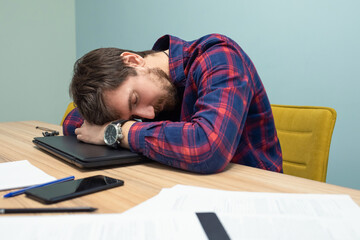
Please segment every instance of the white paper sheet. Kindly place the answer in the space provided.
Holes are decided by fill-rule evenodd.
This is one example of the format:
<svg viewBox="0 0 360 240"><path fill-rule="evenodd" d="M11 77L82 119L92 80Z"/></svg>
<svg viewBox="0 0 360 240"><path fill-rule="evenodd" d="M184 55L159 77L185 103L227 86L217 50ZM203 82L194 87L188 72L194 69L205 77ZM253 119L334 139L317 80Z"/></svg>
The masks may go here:
<svg viewBox="0 0 360 240"><path fill-rule="evenodd" d="M154 240L171 239L175 240L194 239L198 240L207 239L206 235L194 213L160 213L158 214L146 214L127 216L126 217L121 214L90 214L68 215L44 216L36 216L0 217L0 231L2 239L9 239L46 240L50 239L55 240L77 240L81 239L92 240L104 239L109 240L115 239L138 240Z"/></svg>
<svg viewBox="0 0 360 240"><path fill-rule="evenodd" d="M47 174L40 169L32 165L29 161L25 160L20 160L22 161L8 162L4 163L0 163L0 191L5 190L25 187L43 183L57 179Z"/></svg>
<svg viewBox="0 0 360 240"><path fill-rule="evenodd" d="M263 239L286 240L290 239L295 240L313 239L320 240L360 240L360 232L359 225L360 218L323 218L315 217L275 215L276 216L266 215L243 215L227 214L217 213L219 218L231 239Z"/></svg>
<svg viewBox="0 0 360 240"><path fill-rule="evenodd" d="M232 239L329 239L342 239L356 240L360 239L360 208L348 195L326 194L304 194L270 193L239 192L218 190L189 186L178 185L172 188L164 189L156 196L133 208L124 213L124 215L141 214L149 214L163 211L176 213L177 212L215 212L218 216L224 227Z"/></svg>
<svg viewBox="0 0 360 240"><path fill-rule="evenodd" d="M355 215L359 216L360 212L360 208L348 195L332 194L304 194L282 193L270 193L250 192L228 191L181 185L177 185L172 188L162 189L158 195L127 211L126 213L136 212L159 211L157 210L168 211L180 211L203 212L207 211L214 212L234 214L247 214L254 215L258 214L263 215L309 216L322 217L345 217Z"/></svg>

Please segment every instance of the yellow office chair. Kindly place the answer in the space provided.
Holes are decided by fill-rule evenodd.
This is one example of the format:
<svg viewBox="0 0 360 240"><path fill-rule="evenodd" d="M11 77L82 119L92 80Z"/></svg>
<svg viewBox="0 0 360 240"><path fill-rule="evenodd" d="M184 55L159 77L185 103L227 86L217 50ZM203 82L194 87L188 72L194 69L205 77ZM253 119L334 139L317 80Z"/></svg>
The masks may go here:
<svg viewBox="0 0 360 240"><path fill-rule="evenodd" d="M271 105L274 117L276 127L283 155L283 172L287 174L324 182L326 181L328 159L332 135L337 115L335 110L331 108L325 107L298 106L278 105Z"/></svg>
<svg viewBox="0 0 360 240"><path fill-rule="evenodd" d="M62 126L65 119L68 114L76 107L72 101L71 103L69 103L65 112L61 121L60 125Z"/></svg>

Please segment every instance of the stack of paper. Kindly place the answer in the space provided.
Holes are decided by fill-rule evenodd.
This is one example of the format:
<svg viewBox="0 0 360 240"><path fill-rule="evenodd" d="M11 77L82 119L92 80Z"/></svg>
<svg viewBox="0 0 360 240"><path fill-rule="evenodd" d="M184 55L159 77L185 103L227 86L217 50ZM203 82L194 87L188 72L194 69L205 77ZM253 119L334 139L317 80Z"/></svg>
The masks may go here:
<svg viewBox="0 0 360 240"><path fill-rule="evenodd" d="M161 212L175 213L182 212L215 212L218 216L224 227L232 239L348 239L360 239L360 207L347 195L323 194L302 194L268 193L238 192L209 189L180 185L168 189L164 189L156 196L124 213L129 216L140 214L155 214Z"/></svg>
<svg viewBox="0 0 360 240"><path fill-rule="evenodd" d="M0 217L0 230L2 239L50 240L77 240L81 239L92 240L104 239L109 240L120 240L124 239L129 240L160 240L177 239L181 240L188 239L194 239L198 240L207 239L196 216L190 213L168 214L146 214L127 216L120 214L81 214L42 216L14 216Z"/></svg>
<svg viewBox="0 0 360 240"><path fill-rule="evenodd" d="M21 217L0 217L0 228L1 236L5 239L124 239L208 239L195 213L200 212L215 212L231 239L342 239L360 239L360 209L348 195L260 193L237 192L208 189L196 187L178 185L172 188L164 189L156 196L122 214L93 214Z"/></svg>

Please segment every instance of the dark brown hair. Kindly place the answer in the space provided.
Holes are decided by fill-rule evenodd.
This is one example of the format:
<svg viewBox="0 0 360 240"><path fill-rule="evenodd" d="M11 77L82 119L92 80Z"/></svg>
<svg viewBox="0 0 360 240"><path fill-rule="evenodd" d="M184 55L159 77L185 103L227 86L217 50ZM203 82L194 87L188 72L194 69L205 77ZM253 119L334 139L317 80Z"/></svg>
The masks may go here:
<svg viewBox="0 0 360 240"><path fill-rule="evenodd" d="M129 76L136 76L137 74L134 68L126 65L120 55L124 52L132 52L144 57L155 52L151 50L149 51L137 52L115 48L99 48L88 53L76 61L74 68L74 74L70 85L69 92L75 104L78 108L80 113L84 119L93 124L101 125L116 119L118 117L106 107L103 100L103 92L107 90L115 89Z"/></svg>

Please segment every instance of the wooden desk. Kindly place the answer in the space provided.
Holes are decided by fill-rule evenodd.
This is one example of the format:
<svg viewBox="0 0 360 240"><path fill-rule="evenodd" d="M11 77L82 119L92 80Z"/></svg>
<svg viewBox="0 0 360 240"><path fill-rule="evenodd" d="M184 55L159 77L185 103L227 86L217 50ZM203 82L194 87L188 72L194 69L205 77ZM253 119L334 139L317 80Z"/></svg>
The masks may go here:
<svg viewBox="0 0 360 240"><path fill-rule="evenodd" d="M28 160L36 167L57 178L61 178L72 175L76 178L81 178L99 174L103 174L126 181L124 186L66 201L51 205L51 206L58 207L90 206L99 208L98 213L118 213L123 212L152 197L159 193L162 188L171 187L177 184L191 185L226 190L268 192L303 193L314 193L349 194L355 202L360 206L360 191L305 179L235 164L230 164L224 172L210 175L203 175L186 172L165 166L155 162L138 165L91 170L83 170L75 167L63 161L40 150L33 145L32 141L34 137L42 136L41 130L35 129L36 125L61 131L61 126L35 121L27 121L25 122L14 122L0 123L0 162L6 162L22 160ZM44 207L44 205L22 195L6 199L0 198L0 206L4 208L31 207ZM1 191L2 195L10 191Z"/></svg>

